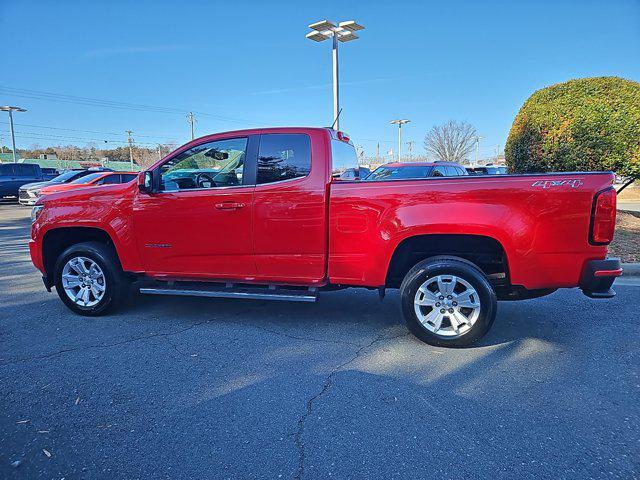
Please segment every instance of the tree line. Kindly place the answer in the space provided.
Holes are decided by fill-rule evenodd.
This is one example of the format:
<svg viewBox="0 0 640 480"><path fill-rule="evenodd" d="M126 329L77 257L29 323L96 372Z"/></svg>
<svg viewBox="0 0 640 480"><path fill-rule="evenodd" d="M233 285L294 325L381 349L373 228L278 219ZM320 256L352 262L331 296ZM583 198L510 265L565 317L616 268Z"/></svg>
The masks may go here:
<svg viewBox="0 0 640 480"><path fill-rule="evenodd" d="M130 157L129 146L102 149L93 144L89 144L83 147L75 145L53 146L43 147L37 144L25 149L17 149L17 153L19 158L38 159L42 154L51 155L55 155L60 161L92 161L99 162L105 159L112 161L129 161ZM132 146L132 154L134 162L143 167L149 166L162 157L177 148L177 144L171 143L167 144L159 144L154 147L150 147ZM6 153L11 152L10 148L3 146L2 151Z"/></svg>

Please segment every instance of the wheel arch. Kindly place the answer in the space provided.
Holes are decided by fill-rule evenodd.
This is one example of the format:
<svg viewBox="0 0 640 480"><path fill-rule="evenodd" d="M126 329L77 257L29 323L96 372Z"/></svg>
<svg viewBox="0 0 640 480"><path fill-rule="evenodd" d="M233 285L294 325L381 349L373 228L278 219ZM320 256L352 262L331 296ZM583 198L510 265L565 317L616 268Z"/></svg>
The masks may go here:
<svg viewBox="0 0 640 480"><path fill-rule="evenodd" d="M505 248L500 241L490 236L473 234L439 234L424 234L409 236L398 243L391 256L387 269L385 283L387 287L396 288L400 285L405 275L415 264L430 257L453 256L470 263L479 268L490 280L493 285L509 285L509 275L508 260Z"/></svg>
<svg viewBox="0 0 640 480"><path fill-rule="evenodd" d="M55 262L62 252L71 246L82 242L95 241L106 244L112 248L116 255L116 258L120 258L114 241L110 234L105 230L97 227L73 226L49 229L43 236L42 243L42 259L44 268L47 275L52 278Z"/></svg>

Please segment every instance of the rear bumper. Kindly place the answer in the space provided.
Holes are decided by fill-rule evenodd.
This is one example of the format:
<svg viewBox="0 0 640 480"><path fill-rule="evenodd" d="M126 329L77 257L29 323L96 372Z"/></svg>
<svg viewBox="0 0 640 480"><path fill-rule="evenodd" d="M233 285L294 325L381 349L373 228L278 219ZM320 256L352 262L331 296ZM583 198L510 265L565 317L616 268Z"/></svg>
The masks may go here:
<svg viewBox="0 0 640 480"><path fill-rule="evenodd" d="M615 292L611 288L616 277L622 275L622 270L620 260L616 258L601 260L592 260L587 262L583 269L579 285L584 294L592 298L611 298L615 296Z"/></svg>

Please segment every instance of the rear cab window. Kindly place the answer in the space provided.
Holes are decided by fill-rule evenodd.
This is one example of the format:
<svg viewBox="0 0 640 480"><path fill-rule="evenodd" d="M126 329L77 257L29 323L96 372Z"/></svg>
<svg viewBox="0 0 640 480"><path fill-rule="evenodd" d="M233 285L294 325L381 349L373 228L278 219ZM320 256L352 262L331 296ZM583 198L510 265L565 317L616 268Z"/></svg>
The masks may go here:
<svg viewBox="0 0 640 480"><path fill-rule="evenodd" d="M311 141L309 136L305 134L262 134L260 138L258 157L256 185L265 184L305 177L311 172Z"/></svg>
<svg viewBox="0 0 640 480"><path fill-rule="evenodd" d="M13 165L6 164L4 165L0 165L0 176L13 176L14 172Z"/></svg>
<svg viewBox="0 0 640 480"><path fill-rule="evenodd" d="M36 175L36 170L35 165L29 164L17 164L13 167L16 169L16 176L23 177L35 177Z"/></svg>

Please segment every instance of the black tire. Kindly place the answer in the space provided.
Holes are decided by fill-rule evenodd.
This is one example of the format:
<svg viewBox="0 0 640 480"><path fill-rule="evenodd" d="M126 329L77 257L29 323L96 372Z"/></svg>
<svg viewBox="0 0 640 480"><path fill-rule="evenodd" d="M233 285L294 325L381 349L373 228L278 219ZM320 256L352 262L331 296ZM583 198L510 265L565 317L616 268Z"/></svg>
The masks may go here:
<svg viewBox="0 0 640 480"><path fill-rule="evenodd" d="M415 265L406 275L400 287L401 307L408 328L416 337L428 344L444 347L461 347L468 346L484 336L491 327L495 319L497 308L497 299L494 291L483 272L472 263L458 257L433 257L424 260ZM419 320L414 303L418 290L426 281L440 275L454 275L471 285L477 293L480 303L480 311L473 325L465 332L458 336L451 336L439 335L427 329ZM423 308L430 312L431 307L419 307L421 312ZM442 323L449 322L446 318ZM451 322L448 328L453 328Z"/></svg>
<svg viewBox="0 0 640 480"><path fill-rule="evenodd" d="M125 303L129 296L131 282L124 273L113 247L104 243L91 241L75 244L66 249L57 259L54 269L54 284L59 297L67 307L75 313L85 316L98 316L106 314ZM88 258L98 265L104 274L105 291L102 297L94 306L81 306L74 302L66 293L62 283L62 275L65 264L71 259L80 256Z"/></svg>

